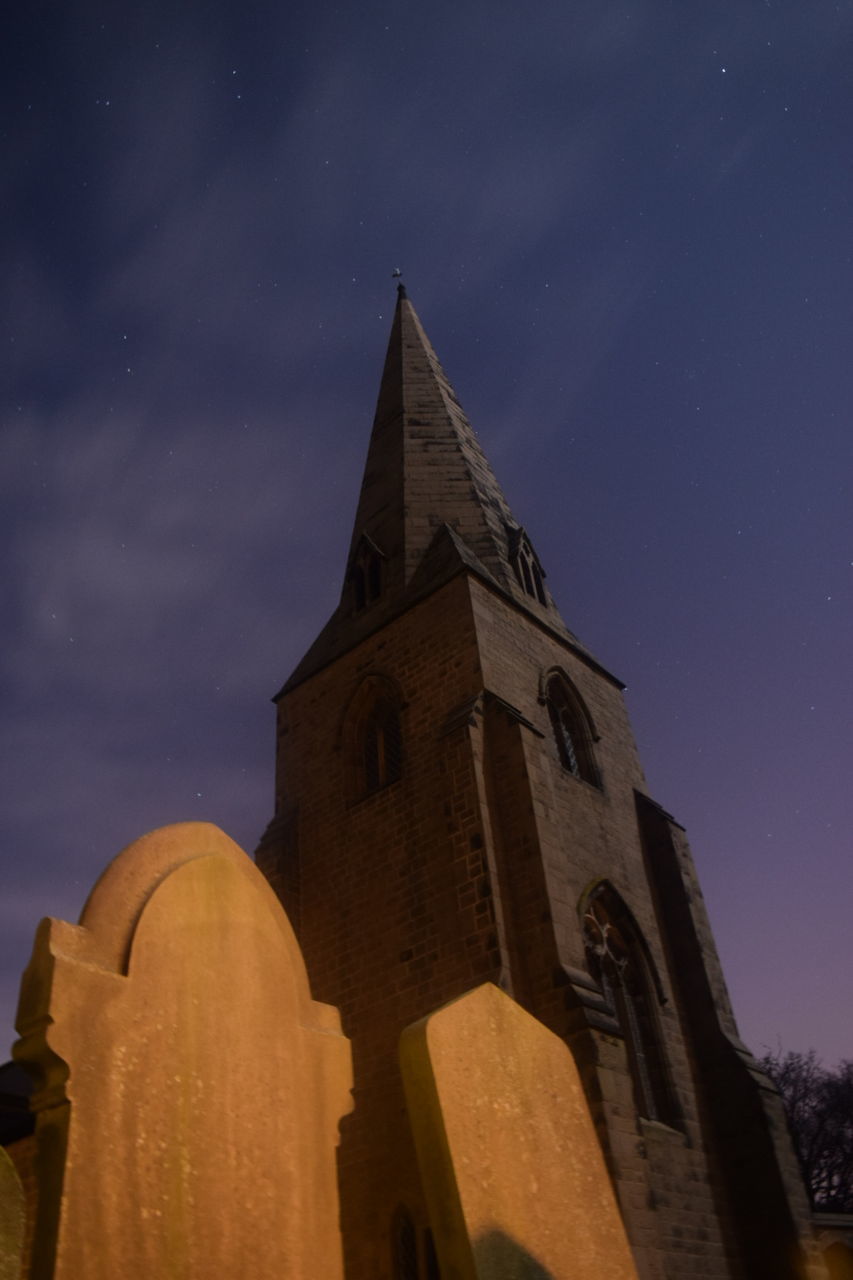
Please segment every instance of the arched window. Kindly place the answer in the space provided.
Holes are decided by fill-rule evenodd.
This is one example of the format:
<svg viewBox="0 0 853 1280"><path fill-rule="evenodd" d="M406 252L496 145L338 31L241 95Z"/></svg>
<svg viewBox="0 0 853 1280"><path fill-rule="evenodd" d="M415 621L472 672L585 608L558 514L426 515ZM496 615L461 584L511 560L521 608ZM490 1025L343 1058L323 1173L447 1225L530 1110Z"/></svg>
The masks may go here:
<svg viewBox="0 0 853 1280"><path fill-rule="evenodd" d="M402 770L402 741L399 714L396 706L392 702L378 701L368 711L362 725L361 739L364 792L370 793L399 780Z"/></svg>
<svg viewBox="0 0 853 1280"><path fill-rule="evenodd" d="M398 781L403 774L404 756L401 714L404 706L400 689L394 681L379 671L362 677L342 711L338 742L343 749L346 769L343 779L348 803L354 804Z"/></svg>
<svg viewBox="0 0 853 1280"><path fill-rule="evenodd" d="M391 1230L392 1260L392 1270L393 1280L420 1280L416 1228L410 1213L400 1205L393 1214Z"/></svg>
<svg viewBox="0 0 853 1280"><path fill-rule="evenodd" d="M677 1126L678 1115L669 1075L656 1009L662 998L654 978L645 944L630 912L612 886L602 883L587 896L582 913L583 932L590 970L615 1012L625 1039L637 1108L642 1117Z"/></svg>
<svg viewBox="0 0 853 1280"><path fill-rule="evenodd" d="M523 528L507 526L509 558L519 583L525 593L543 605L547 605L547 599L544 588L544 572L533 548Z"/></svg>
<svg viewBox="0 0 853 1280"><path fill-rule="evenodd" d="M560 760L564 768L575 776L597 787L601 786L600 775L595 762L592 745L592 734L590 718L578 695L560 675L552 675L547 683L545 699Z"/></svg>
<svg viewBox="0 0 853 1280"><path fill-rule="evenodd" d="M384 555L367 535L363 534L359 542L352 560L349 575L352 591L353 611L359 612L380 598L384 587Z"/></svg>

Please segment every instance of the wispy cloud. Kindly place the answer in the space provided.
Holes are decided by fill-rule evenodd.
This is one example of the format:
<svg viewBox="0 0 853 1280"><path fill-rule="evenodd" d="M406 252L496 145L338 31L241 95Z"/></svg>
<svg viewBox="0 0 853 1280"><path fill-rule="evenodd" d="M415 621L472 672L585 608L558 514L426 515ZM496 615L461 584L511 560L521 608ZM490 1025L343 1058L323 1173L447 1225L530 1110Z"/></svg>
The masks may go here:
<svg viewBox="0 0 853 1280"><path fill-rule="evenodd" d="M797 222L777 194L790 184L790 166L845 117L822 93L845 100L852 7L789 1L702 11L654 4L552 3L536 11L440 1L427 10L370 1L356 7L257 6L251 25L227 5L177 11L143 5L120 16L93 0L45 25L33 9L15 11L29 41L6 42L14 56L0 85L10 124L5 180L0 470L4 606L2 658L7 796L0 814L15 875L12 920L28 915L35 877L60 915L121 845L147 827L184 817L213 817L250 845L270 813L274 693L334 603L393 300L391 269L399 265L493 460L568 597L602 605L599 627L625 644L625 616L603 600L628 595L632 628L657 654L638 670L648 682L657 733L699 692L669 656L705 644L693 666L727 692L726 646L705 620L713 576L707 532L735 518L718 497L736 466L739 491L778 468L788 401L792 439L816 396L843 422L841 341L849 297L823 298L805 361L803 297L785 290L803 256L773 259L773 307L761 291L755 246L719 215L742 210L825 259L814 275L829 296L839 259L823 221ZM774 414L736 339L760 308L774 354ZM816 564L831 544L815 520L779 517L765 537L789 566L813 537ZM805 489L793 454L783 510L829 510L824 471ZM778 655L779 614L757 613L764 589L753 586L744 612L759 652ZM692 415L717 408L716 427L697 451ZM846 181L843 162L802 187ZM829 680L831 665L809 650L812 678ZM711 773L696 806L719 807ZM766 437L756 449L754 419L764 405ZM809 744L833 740L824 720ZM737 562L761 574L760 554Z"/></svg>

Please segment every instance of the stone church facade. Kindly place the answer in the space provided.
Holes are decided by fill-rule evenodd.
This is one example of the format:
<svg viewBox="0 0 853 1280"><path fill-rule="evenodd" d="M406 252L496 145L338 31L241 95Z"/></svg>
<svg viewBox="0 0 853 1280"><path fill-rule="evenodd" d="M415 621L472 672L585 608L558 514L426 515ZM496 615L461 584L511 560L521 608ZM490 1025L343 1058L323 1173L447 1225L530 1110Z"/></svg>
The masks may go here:
<svg viewBox="0 0 853 1280"><path fill-rule="evenodd" d="M812 1239L808 1206L778 1098L739 1039L684 831L648 794L618 680L579 642L559 615L535 549L511 510L405 293L400 287L339 606L278 696L276 808L255 857L284 904L303 949L314 998L337 1006L353 1048L355 1111L342 1122L339 1157L342 1225L347 1280L435 1280L439 1272L406 1113L396 1052L402 1028L484 981L494 981L565 1041L575 1056L641 1277L746 1277L774 1279L825 1275Z"/></svg>

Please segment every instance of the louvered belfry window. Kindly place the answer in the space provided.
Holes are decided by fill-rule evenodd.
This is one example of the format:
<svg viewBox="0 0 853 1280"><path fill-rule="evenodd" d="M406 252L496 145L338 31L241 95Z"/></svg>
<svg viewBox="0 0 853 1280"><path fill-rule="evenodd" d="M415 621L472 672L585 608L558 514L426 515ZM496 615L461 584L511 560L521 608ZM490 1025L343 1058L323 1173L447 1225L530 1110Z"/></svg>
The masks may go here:
<svg viewBox="0 0 853 1280"><path fill-rule="evenodd" d="M383 555L365 534L361 540L349 573L352 592L352 605L357 614L370 605L381 598L385 584L384 577Z"/></svg>
<svg viewBox="0 0 853 1280"><path fill-rule="evenodd" d="M527 595L536 600L542 605L548 605L544 587L544 575L538 559L523 528L507 526L509 558L519 583Z"/></svg>

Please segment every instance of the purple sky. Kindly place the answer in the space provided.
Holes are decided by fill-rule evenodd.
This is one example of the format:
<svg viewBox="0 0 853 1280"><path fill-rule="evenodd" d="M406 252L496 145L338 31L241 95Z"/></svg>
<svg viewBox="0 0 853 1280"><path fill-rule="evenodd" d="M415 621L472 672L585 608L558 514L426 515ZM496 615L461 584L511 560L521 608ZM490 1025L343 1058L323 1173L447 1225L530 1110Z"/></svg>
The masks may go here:
<svg viewBox="0 0 853 1280"><path fill-rule="evenodd" d="M270 700L336 603L394 300L392 269L401 265L411 296L519 519L529 530L569 627L624 681L651 793L688 828L743 1035L752 1047L816 1048L828 1064L853 1055L850 1000L851 824L852 441L853 2L740 0L703 4L546 0L537 6L447 2L117 4L21 5L4 33L3 102L2 622L3 769L0 1018L9 1042L19 974L41 915L75 919L94 877L124 843L176 819L210 818L250 850L271 815L274 723Z"/></svg>

